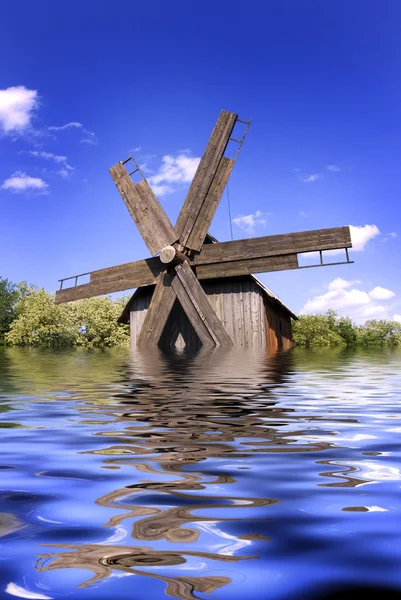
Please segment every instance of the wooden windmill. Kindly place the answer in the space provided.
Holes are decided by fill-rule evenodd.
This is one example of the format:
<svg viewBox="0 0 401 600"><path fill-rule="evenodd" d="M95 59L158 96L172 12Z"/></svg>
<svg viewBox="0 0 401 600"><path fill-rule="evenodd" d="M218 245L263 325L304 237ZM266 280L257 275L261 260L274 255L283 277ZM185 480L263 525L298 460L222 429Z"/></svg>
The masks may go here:
<svg viewBox="0 0 401 600"><path fill-rule="evenodd" d="M111 175L152 256L147 259L95 271L60 280L60 290L56 292L56 302L60 303L145 286L155 285L142 327L136 341L138 346L158 344L174 305L178 301L201 342L205 346L231 346L234 342L212 305L199 280L210 280L246 276L256 273L303 268L298 261L298 253L319 252L320 262L314 266L324 266L322 251L345 249L346 260L330 264L350 263L347 249L352 246L349 227L333 228L217 243L205 243L210 225L251 123L240 120L236 114L222 110L200 162L174 228L133 157L118 163L110 169ZM224 155L229 141L239 144L233 160ZM236 123L242 123L245 129L241 139L231 137ZM90 276L89 283L77 284L82 275ZM63 287L65 280L74 280L75 286L67 288ZM136 172L142 179L135 184L132 176Z"/></svg>

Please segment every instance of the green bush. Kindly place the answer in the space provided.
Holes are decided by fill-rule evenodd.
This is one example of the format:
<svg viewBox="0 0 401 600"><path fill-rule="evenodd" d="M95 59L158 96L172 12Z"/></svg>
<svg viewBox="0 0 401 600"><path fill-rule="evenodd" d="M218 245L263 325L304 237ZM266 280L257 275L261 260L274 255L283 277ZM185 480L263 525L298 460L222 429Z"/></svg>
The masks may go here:
<svg viewBox="0 0 401 600"><path fill-rule="evenodd" d="M383 346L395 347L401 345L401 324L394 321L380 320L371 320L360 326L354 324L349 317L339 317L336 312L330 310L326 314L312 315L301 315L298 321L293 323L293 338L296 345L305 347L326 346L345 346L349 347L362 346L366 347Z"/></svg>
<svg viewBox="0 0 401 600"><path fill-rule="evenodd" d="M5 336L8 332L13 322L18 314L19 305L21 298L30 290L25 282L19 284L15 284L6 279L0 277L0 345L4 344L5 340Z"/></svg>
<svg viewBox="0 0 401 600"><path fill-rule="evenodd" d="M86 299L68 304L56 305L54 301L54 296L42 289L31 291L20 298L18 306L18 313L5 336L5 341L11 345L34 346L65 346L108 347L129 344L129 327L125 325L118 325L117 320L127 299L123 298L114 301L107 297Z"/></svg>
<svg viewBox="0 0 401 600"><path fill-rule="evenodd" d="M296 321L293 326L293 338L296 345L308 347L319 346L342 346L346 345L344 340L333 325L331 315L305 315L300 317L299 321Z"/></svg>

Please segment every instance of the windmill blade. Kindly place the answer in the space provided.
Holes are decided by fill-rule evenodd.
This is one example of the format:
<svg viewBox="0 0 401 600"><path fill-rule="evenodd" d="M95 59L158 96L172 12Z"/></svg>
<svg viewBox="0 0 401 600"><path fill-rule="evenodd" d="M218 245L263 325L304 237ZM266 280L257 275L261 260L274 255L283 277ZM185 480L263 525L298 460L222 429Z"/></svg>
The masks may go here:
<svg viewBox="0 0 401 600"><path fill-rule="evenodd" d="M205 150L187 195L186 199L179 215L175 229L182 245L196 251L201 249L204 239L232 169L234 162L227 158L223 161L223 156L237 119L237 114L222 110Z"/></svg>
<svg viewBox="0 0 401 600"><path fill-rule="evenodd" d="M84 284L58 290L55 297L55 303L59 304L85 298L127 290L147 285L155 284L160 273L165 270L165 265L163 265L158 257L127 263L117 266L94 271L84 275L90 275L90 279L89 283ZM62 284L67 280L74 280L77 285L79 276L75 276L60 280Z"/></svg>
<svg viewBox="0 0 401 600"><path fill-rule="evenodd" d="M235 161L223 156L220 162L217 170L206 196L205 200L200 208L198 215L185 245L193 250L199 251L202 247L207 233L232 171Z"/></svg>
<svg viewBox="0 0 401 600"><path fill-rule="evenodd" d="M210 334L209 330L196 309L187 293L186 289L179 278L176 276L172 284L174 290L177 298L200 340L204 348L211 348L215 346L214 340Z"/></svg>
<svg viewBox="0 0 401 600"><path fill-rule="evenodd" d="M119 162L110 169L110 173L117 187L151 254L156 255L164 246L171 245L177 241L178 237L167 216L145 178L137 184L134 183L128 173L123 163Z"/></svg>
<svg viewBox="0 0 401 600"><path fill-rule="evenodd" d="M261 273L295 269L299 268L297 255L287 255L283 256L242 260L207 264L196 267L196 276L201 280L240 276Z"/></svg>
<svg viewBox="0 0 401 600"><path fill-rule="evenodd" d="M145 318L144 322L137 340L137 346L145 348L148 344L157 345L163 332L165 326L176 299L176 294L171 285L174 275L167 273L162 273L159 277L148 309Z"/></svg>
<svg viewBox="0 0 401 600"><path fill-rule="evenodd" d="M262 258L292 254L348 248L352 247L349 227L322 229L278 235L261 237L209 244L204 245L199 255L195 257L193 262L195 266L216 263L227 262L239 260Z"/></svg>
<svg viewBox="0 0 401 600"><path fill-rule="evenodd" d="M352 247L349 227L342 227L263 237L219 243L205 244L200 254L194 258L193 264L195 265L197 277L201 279L236 276L275 271L301 268L298 262L298 253L321 252L328 250L345 249ZM322 263L309 266L328 266L332 264L340 264L352 262L348 259L339 263Z"/></svg>
<svg viewBox="0 0 401 600"><path fill-rule="evenodd" d="M171 283L176 295L200 339L203 345L230 347L233 346L233 342L212 307L205 293L187 261L175 267L176 276Z"/></svg>

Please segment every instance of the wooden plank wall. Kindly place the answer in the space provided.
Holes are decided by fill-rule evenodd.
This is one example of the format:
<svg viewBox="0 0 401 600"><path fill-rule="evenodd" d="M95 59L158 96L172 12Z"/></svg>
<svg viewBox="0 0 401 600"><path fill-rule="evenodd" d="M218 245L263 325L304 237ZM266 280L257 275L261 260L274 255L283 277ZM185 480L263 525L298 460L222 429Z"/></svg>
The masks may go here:
<svg viewBox="0 0 401 600"><path fill-rule="evenodd" d="M148 290L144 290L138 294L134 301L130 314L130 329L131 345L136 348L136 343L140 332L144 322L149 305L153 294L153 289L151 288L146 289Z"/></svg>
<svg viewBox="0 0 401 600"><path fill-rule="evenodd" d="M251 278L233 279L201 282L211 304L236 346L249 347L266 347L266 330L264 312L263 292Z"/></svg>
<svg viewBox="0 0 401 600"><path fill-rule="evenodd" d="M270 351L282 350L286 350L292 347L292 325L290 316L279 306L266 297L264 298L265 314L265 319L267 335L267 345Z"/></svg>
<svg viewBox="0 0 401 600"><path fill-rule="evenodd" d="M211 304L236 346L249 347L268 347L270 351L283 350L292 347L291 320L287 312L272 301L268 299L259 286L250 278L234 278L202 282L202 286L206 293ZM165 346L174 345L178 348L182 348L186 345L191 348L198 348L200 344L199 339L180 305L176 303L168 320L160 343ZM131 342L134 347L145 318L146 312L150 302L153 290L149 288L138 294L132 306L130 315L131 333Z"/></svg>
<svg viewBox="0 0 401 600"><path fill-rule="evenodd" d="M259 286L250 278L236 278L201 282L211 304L236 346L251 347L265 347L268 341L272 348L288 347L288 341L280 341L274 332L278 330L283 332L283 336L279 335L280 339L291 340L291 327L290 318L285 312L275 305L266 304L264 294ZM171 345L171 340L176 340L177 347L183 347L186 343L191 348L199 348L199 341L188 319L180 306L175 305L166 325L161 341L162 345ZM131 343L135 347L153 292L151 288L139 293L135 299L131 309L130 319L131 327ZM280 309L279 325L274 319ZM266 309L270 311L268 320Z"/></svg>

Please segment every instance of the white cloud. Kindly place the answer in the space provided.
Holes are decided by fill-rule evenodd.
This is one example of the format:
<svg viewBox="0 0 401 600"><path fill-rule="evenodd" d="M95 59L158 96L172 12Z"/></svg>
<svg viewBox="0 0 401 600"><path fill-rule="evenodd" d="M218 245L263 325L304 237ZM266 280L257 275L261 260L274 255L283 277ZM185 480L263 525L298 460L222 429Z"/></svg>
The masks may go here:
<svg viewBox="0 0 401 600"><path fill-rule="evenodd" d="M380 286L376 286L374 289L369 292L369 295L372 299L377 300L385 300L393 298L396 294L392 291L387 289Z"/></svg>
<svg viewBox="0 0 401 600"><path fill-rule="evenodd" d="M83 128L83 125L79 122L70 122L60 126L52 126L48 127L49 130L54 131L59 131L68 129L73 128Z"/></svg>
<svg viewBox="0 0 401 600"><path fill-rule="evenodd" d="M55 155L55 154L43 151L29 151L29 154L35 157L43 158L46 160L50 160L60 165L60 170L56 171L57 174L64 178L70 177L75 168L68 164L68 157L60 155Z"/></svg>
<svg viewBox="0 0 401 600"><path fill-rule="evenodd" d="M164 184L152 184L151 187L156 196L163 196L171 194L175 191L175 188L170 185Z"/></svg>
<svg viewBox="0 0 401 600"><path fill-rule="evenodd" d="M267 223L266 214L258 210L255 213L247 215L240 215L232 219L233 223L243 230L249 234L253 234L257 226L265 227Z"/></svg>
<svg viewBox="0 0 401 600"><path fill-rule="evenodd" d="M358 321L369 319L384 319L388 317L390 307L387 305L380 305L373 303L364 307L359 314L357 312L356 319Z"/></svg>
<svg viewBox="0 0 401 600"><path fill-rule="evenodd" d="M97 145L98 141L95 133L86 129L81 122L69 122L65 124L60 126L52 126L48 127L48 131L61 131L74 128L82 130L82 136L79 143L83 143L93 145Z"/></svg>
<svg viewBox="0 0 401 600"><path fill-rule="evenodd" d="M365 305L370 303L371 299L367 293L356 289L347 290L345 289L336 289L334 290L330 290L326 293L309 300L307 302L302 310L302 312L310 313L324 311L330 308L339 309L345 307Z"/></svg>
<svg viewBox="0 0 401 600"><path fill-rule="evenodd" d="M314 182L322 178L323 177L319 174L311 174L311 175L302 179L303 182Z"/></svg>
<svg viewBox="0 0 401 600"><path fill-rule="evenodd" d="M355 284L362 283L358 280L348 281L341 278L342 277L338 277L328 284L328 289L331 290L338 290L345 289Z"/></svg>
<svg viewBox="0 0 401 600"><path fill-rule="evenodd" d="M63 168L59 170L55 173L57 174L63 178L67 178L71 175L71 171L67 168Z"/></svg>
<svg viewBox="0 0 401 600"><path fill-rule="evenodd" d="M352 243L352 247L353 251L363 251L367 243L372 239L379 235L380 235L380 231L376 225L354 226L350 225L350 230Z"/></svg>
<svg viewBox="0 0 401 600"><path fill-rule="evenodd" d="M142 173L147 174L151 174L155 172L147 166L149 165L146 162L139 165L139 166L142 172Z"/></svg>
<svg viewBox="0 0 401 600"><path fill-rule="evenodd" d="M393 318L392 320L397 321L395 322L401 323L401 315L395 314L394 313Z"/></svg>
<svg viewBox="0 0 401 600"><path fill-rule="evenodd" d="M32 592L12 582L11 582L6 585L5 592L13 596L17 596L19 598L23 598L33 600L52 600L52 597L45 595L40 593Z"/></svg>
<svg viewBox="0 0 401 600"><path fill-rule="evenodd" d="M397 238L397 233L395 232L391 232L387 234L386 237L382 238L382 242L388 242L390 237L394 239Z"/></svg>
<svg viewBox="0 0 401 600"><path fill-rule="evenodd" d="M18 86L5 89L0 89L0 128L7 134L13 132L21 132L28 128L30 125L34 110L39 107L38 94L36 90L30 90L22 86Z"/></svg>
<svg viewBox="0 0 401 600"><path fill-rule="evenodd" d="M350 317L358 322L363 322L367 319L376 318L389 318L390 306L380 303L381 300L387 300L394 297L395 293L382 287L378 286L368 293L355 287L350 287L361 282L359 281L348 281L339 277L331 281L327 286L327 291L308 300L300 312L304 314L322 313L330 309L334 309L341 315Z"/></svg>
<svg viewBox="0 0 401 600"><path fill-rule="evenodd" d="M341 171L341 168L339 166L335 165L328 165L327 164L326 169L333 172L337 172Z"/></svg>
<svg viewBox="0 0 401 600"><path fill-rule="evenodd" d="M36 157L41 157L41 158L54 160L54 162L63 163L67 162L67 158L68 157L64 156L55 155L51 153L42 151L29 151L29 154Z"/></svg>
<svg viewBox="0 0 401 600"><path fill-rule="evenodd" d="M200 160L200 158L190 156L186 153L182 153L177 155L167 155L163 156L161 165L156 173L148 178L148 181L156 195L160 196L169 194L175 192L175 185L185 184L191 182L194 176Z"/></svg>
<svg viewBox="0 0 401 600"><path fill-rule="evenodd" d="M83 128L83 136L80 141L80 143L84 143L92 145L97 145L98 143L97 137L96 137L95 133Z"/></svg>
<svg viewBox="0 0 401 600"><path fill-rule="evenodd" d="M140 146L135 147L128 150L129 154L134 154L141 151L142 147Z"/></svg>
<svg viewBox="0 0 401 600"><path fill-rule="evenodd" d="M37 190L44 190L49 187L47 183L40 178L32 177L21 171L17 171L4 181L0 189L9 190L13 192L18 193L24 192L30 189Z"/></svg>

